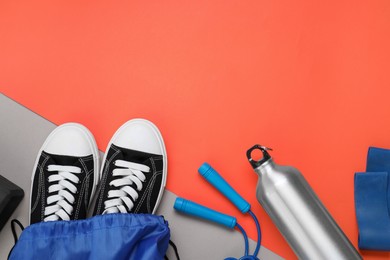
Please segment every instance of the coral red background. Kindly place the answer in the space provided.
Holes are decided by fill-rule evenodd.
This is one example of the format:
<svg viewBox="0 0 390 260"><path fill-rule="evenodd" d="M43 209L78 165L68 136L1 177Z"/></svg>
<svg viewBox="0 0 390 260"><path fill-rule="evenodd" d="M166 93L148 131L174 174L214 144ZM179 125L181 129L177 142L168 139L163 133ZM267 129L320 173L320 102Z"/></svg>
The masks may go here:
<svg viewBox="0 0 390 260"><path fill-rule="evenodd" d="M249 201L262 223L264 245L287 259L295 259L294 255L255 198L256 177L245 158L245 151L255 143L260 143L274 148L273 156L278 163L292 165L300 169L341 227L356 246L357 234L353 195L353 176L355 171L364 171L367 150L370 145L390 148L390 73L390 1L385 1L225 1L46 1L4 1L0 2L0 88L3 93L57 124L74 121L84 124L94 133L100 149L104 149L111 136L122 123L134 117L144 117L154 122L160 129L165 139L169 158L169 175L167 188L177 194L221 211L237 216L252 238L256 238L254 225L250 219L241 215L238 211L197 174L197 169L204 160L210 163ZM365 259L390 259L389 253L364 253Z"/></svg>

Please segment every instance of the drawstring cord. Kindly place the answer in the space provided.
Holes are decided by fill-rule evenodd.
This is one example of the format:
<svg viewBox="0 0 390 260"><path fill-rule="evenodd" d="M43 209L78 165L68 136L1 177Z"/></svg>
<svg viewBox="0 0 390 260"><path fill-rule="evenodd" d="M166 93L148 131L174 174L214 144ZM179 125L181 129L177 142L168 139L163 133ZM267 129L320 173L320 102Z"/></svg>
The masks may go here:
<svg viewBox="0 0 390 260"><path fill-rule="evenodd" d="M24 229L24 227L19 220L15 219L11 220L11 228L15 243L16 244L18 240L18 236L17 236L15 224L17 224L21 230L22 232Z"/></svg>
<svg viewBox="0 0 390 260"><path fill-rule="evenodd" d="M180 260L179 253L178 255L178 250L176 246L173 241L169 240L169 246L170 244L173 249L175 253L176 259L179 260ZM165 260L169 260L169 259L165 254L164 258Z"/></svg>
<svg viewBox="0 0 390 260"><path fill-rule="evenodd" d="M7 259L9 259L10 256L12 251L16 244L18 240L18 237L16 231L16 225L18 225L22 232L24 229L24 227L19 220L15 219L14 219L12 220L11 221L11 229L14 239L15 244L14 245L11 249L8 255Z"/></svg>

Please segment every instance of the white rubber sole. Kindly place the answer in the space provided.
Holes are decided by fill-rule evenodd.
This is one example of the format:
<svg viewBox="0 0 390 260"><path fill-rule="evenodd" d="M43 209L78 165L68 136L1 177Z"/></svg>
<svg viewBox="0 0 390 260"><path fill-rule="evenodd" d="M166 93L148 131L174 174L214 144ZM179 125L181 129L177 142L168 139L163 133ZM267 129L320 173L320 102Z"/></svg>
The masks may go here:
<svg viewBox="0 0 390 260"><path fill-rule="evenodd" d="M96 191L97 186L100 181L101 176L99 166L99 155L96 142L91 132L84 126L78 123L66 123L59 126L52 131L46 139L44 143L40 149L37 156L34 166L31 179L30 194L29 217L29 223L31 223L31 216L32 192L32 188L34 181L35 174L40 157L42 152L53 137L56 133L58 131L65 127L75 127L79 129L86 137L91 148L94 161L94 181L87 211L88 212L90 207L92 206L91 203Z"/></svg>
<svg viewBox="0 0 390 260"><path fill-rule="evenodd" d="M151 122L145 119L136 118L128 121L121 126L114 134L106 148L104 156L102 162L102 166L100 170L100 175L101 177L103 172L106 159L107 153L113 142L122 131L127 127L132 124L136 124L139 123L144 124L151 128L156 137L159 142L160 147L162 152L163 160L163 176L162 185L159 191L159 195L157 199L156 204L152 212L152 214L154 214L159 205L165 189L167 176L167 155L165 145L161 134L158 128Z"/></svg>

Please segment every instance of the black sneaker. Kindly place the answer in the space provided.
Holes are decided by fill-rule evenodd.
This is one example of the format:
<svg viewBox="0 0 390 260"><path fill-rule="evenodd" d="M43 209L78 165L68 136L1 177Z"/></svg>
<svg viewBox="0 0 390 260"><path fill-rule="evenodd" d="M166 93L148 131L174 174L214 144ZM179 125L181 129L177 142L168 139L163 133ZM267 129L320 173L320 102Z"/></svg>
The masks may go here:
<svg viewBox="0 0 390 260"><path fill-rule="evenodd" d="M118 129L110 141L103 159L104 166L102 168L100 188L97 198L93 215L112 213L146 213L153 214L156 210L162 196L165 186L167 174L167 158L164 143L161 135L155 124L143 119L135 119L127 122Z"/></svg>
<svg viewBox="0 0 390 260"><path fill-rule="evenodd" d="M86 218L88 208L97 184L99 180L98 173L98 150L94 138L87 128L77 123L68 123L57 127L48 137L41 148L35 163L32 178L32 183L30 203L30 224L45 221L68 220L82 219Z"/></svg>

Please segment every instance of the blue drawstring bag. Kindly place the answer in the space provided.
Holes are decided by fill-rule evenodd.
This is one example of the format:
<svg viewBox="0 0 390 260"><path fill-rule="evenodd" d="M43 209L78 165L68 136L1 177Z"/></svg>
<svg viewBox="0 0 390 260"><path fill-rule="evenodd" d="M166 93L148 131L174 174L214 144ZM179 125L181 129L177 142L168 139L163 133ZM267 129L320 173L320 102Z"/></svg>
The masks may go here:
<svg viewBox="0 0 390 260"><path fill-rule="evenodd" d="M117 260L124 259L139 259L158 260L163 259L167 250L170 238L170 232L167 221L161 216L145 214L107 214L105 215L100 215L84 220L43 222L32 225L24 229L19 239L11 252L9 259L14 260L43 259L47 260L52 259L70 260L93 259L113 259Z"/></svg>

